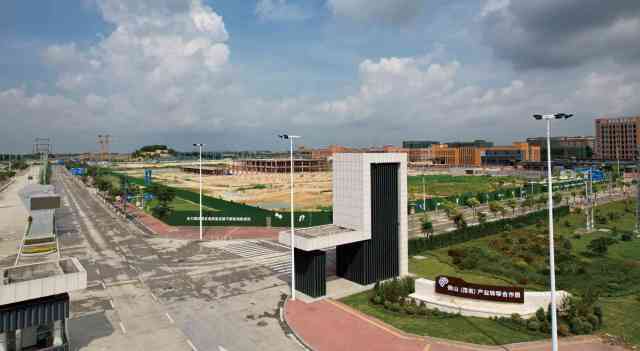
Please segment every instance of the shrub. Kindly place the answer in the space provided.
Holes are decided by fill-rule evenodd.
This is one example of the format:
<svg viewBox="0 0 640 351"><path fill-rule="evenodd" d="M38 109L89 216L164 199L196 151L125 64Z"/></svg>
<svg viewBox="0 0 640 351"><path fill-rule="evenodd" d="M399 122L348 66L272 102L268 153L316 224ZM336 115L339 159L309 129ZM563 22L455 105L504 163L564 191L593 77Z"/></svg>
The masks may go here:
<svg viewBox="0 0 640 351"><path fill-rule="evenodd" d="M626 232L622 234L621 239L623 241L629 241L633 240L633 235L630 233Z"/></svg>
<svg viewBox="0 0 640 351"><path fill-rule="evenodd" d="M596 305L598 306L594 306L593 310L594 314L598 319L599 325L602 325L603 321L603 311L602 306Z"/></svg>
<svg viewBox="0 0 640 351"><path fill-rule="evenodd" d="M470 257L466 257L461 261L460 266L463 269L468 270L476 268L478 264L479 259L475 256L468 256Z"/></svg>
<svg viewBox="0 0 640 351"><path fill-rule="evenodd" d="M404 306L404 312L409 315L412 315L417 314L417 307L413 304L409 303Z"/></svg>
<svg viewBox="0 0 640 351"><path fill-rule="evenodd" d="M521 314L515 313L510 316L510 320L514 323L518 325L524 325L525 323L525 322L520 315Z"/></svg>
<svg viewBox="0 0 640 351"><path fill-rule="evenodd" d="M600 325L600 323L599 319L596 315L592 314L591 314L587 316L587 320L591 325L593 330L595 330L599 329Z"/></svg>
<svg viewBox="0 0 640 351"><path fill-rule="evenodd" d="M546 315L544 310L542 307L538 309L535 314L536 318L539 322L542 322L546 320Z"/></svg>
<svg viewBox="0 0 640 351"><path fill-rule="evenodd" d="M571 228L572 225L571 224L569 220L565 220L564 223L565 227L570 228Z"/></svg>
<svg viewBox="0 0 640 351"><path fill-rule="evenodd" d="M390 304L390 310L394 312L400 312L402 309L402 307L399 303L395 302Z"/></svg>
<svg viewBox="0 0 640 351"><path fill-rule="evenodd" d="M393 308L391 306L392 304L393 303L387 300L385 300L384 303L384 308L390 310Z"/></svg>
<svg viewBox="0 0 640 351"><path fill-rule="evenodd" d="M403 278L402 279L404 293L404 297L405 296L409 295L415 292L415 278L408 276L407 276Z"/></svg>
<svg viewBox="0 0 640 351"><path fill-rule="evenodd" d="M527 323L527 328L532 331L539 331L540 327L540 322L536 319L529 319Z"/></svg>
<svg viewBox="0 0 640 351"><path fill-rule="evenodd" d="M558 327L558 334L561 336L566 337L571 335L570 329L568 325L564 323L560 323Z"/></svg>
<svg viewBox="0 0 640 351"><path fill-rule="evenodd" d="M383 297L379 295L374 295L371 300L371 302L377 305L383 304L385 302Z"/></svg>

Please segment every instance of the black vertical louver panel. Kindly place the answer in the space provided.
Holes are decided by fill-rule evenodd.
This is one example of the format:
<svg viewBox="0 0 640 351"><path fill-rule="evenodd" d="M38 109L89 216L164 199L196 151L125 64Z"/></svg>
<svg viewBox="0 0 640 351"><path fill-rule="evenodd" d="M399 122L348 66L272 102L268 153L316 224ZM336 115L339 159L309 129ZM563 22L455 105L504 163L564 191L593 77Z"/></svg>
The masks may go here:
<svg viewBox="0 0 640 351"><path fill-rule="evenodd" d="M395 163L371 164L371 222L372 236L370 240L343 245L336 248L336 256L337 275L344 278L364 285L373 283L377 281L399 276L399 221L398 174L399 164Z"/></svg>
<svg viewBox="0 0 640 351"><path fill-rule="evenodd" d="M4 332L27 328L32 326L50 323L59 320L64 320L69 318L69 295L66 293L26 301L2 306L0 308L0 332Z"/></svg>
<svg viewBox="0 0 640 351"><path fill-rule="evenodd" d="M294 250L295 266L296 290L300 291L309 296L314 297L318 297L326 295L326 253L320 250L310 251L305 251L297 249Z"/></svg>

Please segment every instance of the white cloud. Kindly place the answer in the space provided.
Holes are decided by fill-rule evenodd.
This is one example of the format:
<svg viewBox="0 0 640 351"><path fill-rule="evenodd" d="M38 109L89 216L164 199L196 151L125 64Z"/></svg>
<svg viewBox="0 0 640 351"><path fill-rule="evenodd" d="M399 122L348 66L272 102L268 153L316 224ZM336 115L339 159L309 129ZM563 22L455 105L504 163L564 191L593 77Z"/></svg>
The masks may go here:
<svg viewBox="0 0 640 351"><path fill-rule="evenodd" d="M292 4L286 0L258 0L256 4L255 13L261 20L278 21L296 21L308 19L311 15L308 10L296 4Z"/></svg>
<svg viewBox="0 0 640 351"><path fill-rule="evenodd" d="M421 12L425 5L426 0L378 0L374 1L366 0L328 0L328 6L334 15L340 17L344 17L360 21L380 21L384 23L397 24L402 24L411 21L421 14Z"/></svg>

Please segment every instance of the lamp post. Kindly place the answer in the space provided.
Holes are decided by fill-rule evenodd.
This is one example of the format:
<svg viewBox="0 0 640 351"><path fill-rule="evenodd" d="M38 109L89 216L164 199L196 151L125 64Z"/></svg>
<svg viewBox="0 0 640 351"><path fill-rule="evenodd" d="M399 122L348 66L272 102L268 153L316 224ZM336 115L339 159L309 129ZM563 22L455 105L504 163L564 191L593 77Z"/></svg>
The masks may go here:
<svg viewBox="0 0 640 351"><path fill-rule="evenodd" d="M539 120L546 120L547 134L547 179L548 189L549 237L549 254L550 274L551 296L552 334L552 351L558 351L557 328L556 297L555 268L554 238L553 217L553 198L551 162L550 129L550 122L554 119L567 119L573 116L572 114L557 113L555 114L544 114L546 115L536 114L533 115L534 119Z"/></svg>
<svg viewBox="0 0 640 351"><path fill-rule="evenodd" d="M291 251L291 299L295 301L295 259L294 252L295 248L294 241L295 230L294 215L294 159L293 155L294 145L294 139L301 137L297 136L284 134L279 136L281 139L290 141L290 208L290 213L291 235L290 239Z"/></svg>
<svg viewBox="0 0 640 351"><path fill-rule="evenodd" d="M203 186L202 175L202 149L205 144L200 143L192 145L199 148L199 234L200 240L203 240L203 222L202 199Z"/></svg>

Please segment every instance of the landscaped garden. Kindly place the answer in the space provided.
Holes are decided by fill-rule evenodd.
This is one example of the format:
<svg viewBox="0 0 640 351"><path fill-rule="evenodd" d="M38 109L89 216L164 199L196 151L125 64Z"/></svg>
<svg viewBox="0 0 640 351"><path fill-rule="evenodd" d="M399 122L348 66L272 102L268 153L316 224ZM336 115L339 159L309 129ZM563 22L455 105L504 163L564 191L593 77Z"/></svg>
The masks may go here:
<svg viewBox="0 0 640 351"><path fill-rule="evenodd" d="M576 298L560 312L559 331L561 335L607 333L622 337L629 343L640 345L640 239L633 232L635 221L635 203L628 201L600 205L596 211L596 231L586 233L584 214L574 213L556 216L556 276L558 289L566 290ZM528 290L548 290L548 240L547 223L544 216L533 215L521 220L524 224L513 221L498 226L498 231L493 224L487 224L486 229L491 235L485 236L472 227L442 238L422 239L421 243L410 243L409 270L417 276L432 279L439 275L450 275L475 283L521 286ZM548 313L528 321L518 317L489 320L437 313L408 313L404 307L399 309L389 304L376 304L375 293L370 292L345 298L344 302L408 332L484 344L497 344L543 338L548 336ZM456 332L466 324L465 333Z"/></svg>

